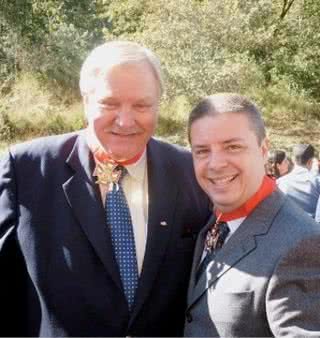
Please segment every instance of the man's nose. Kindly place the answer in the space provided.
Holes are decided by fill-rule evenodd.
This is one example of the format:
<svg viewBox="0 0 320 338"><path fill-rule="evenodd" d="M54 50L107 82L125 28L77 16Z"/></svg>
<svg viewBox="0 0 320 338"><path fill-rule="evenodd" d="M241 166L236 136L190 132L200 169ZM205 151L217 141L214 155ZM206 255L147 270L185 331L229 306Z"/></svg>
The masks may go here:
<svg viewBox="0 0 320 338"><path fill-rule="evenodd" d="M116 121L116 122L119 127L126 128L133 126L135 122L135 119L133 111L130 107L121 107L121 109L117 112Z"/></svg>
<svg viewBox="0 0 320 338"><path fill-rule="evenodd" d="M218 170L222 169L226 167L228 163L226 155L223 152L217 151L213 152L211 152L211 153L208 160L208 167L213 170Z"/></svg>

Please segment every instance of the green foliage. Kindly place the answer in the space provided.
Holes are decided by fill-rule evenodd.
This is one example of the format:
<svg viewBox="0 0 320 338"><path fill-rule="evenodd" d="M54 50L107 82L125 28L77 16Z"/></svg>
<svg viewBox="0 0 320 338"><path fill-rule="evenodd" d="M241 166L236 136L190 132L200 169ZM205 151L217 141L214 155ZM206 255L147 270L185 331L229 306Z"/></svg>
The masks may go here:
<svg viewBox="0 0 320 338"><path fill-rule="evenodd" d="M281 129L284 122L300 136L300 131L294 128L301 122L308 123L308 128L317 136L317 131L313 128L320 119L320 24L320 2L316 0L223 0L219 1L201 0L49 0L0 0L0 93L1 99L0 140L63 132L84 126L77 86L80 67L82 61L91 48L105 39L126 39L138 41L149 47L159 55L164 67L167 89L161 108L158 135L186 145L185 123L192 106L200 97L221 91L231 91L243 93L254 99L262 109L268 125L272 130ZM283 142L282 133L271 133L277 140L277 145ZM294 136L288 132L288 137Z"/></svg>
<svg viewBox="0 0 320 338"><path fill-rule="evenodd" d="M143 26L142 22L144 13L148 11L148 7L152 4L146 0L125 0L119 1L105 0L104 5L106 10L105 15L108 19L111 29L107 30L107 34L111 33L115 36L120 36L124 34L131 34L143 30Z"/></svg>
<svg viewBox="0 0 320 338"><path fill-rule="evenodd" d="M7 67L2 67L2 73L7 73L21 71L31 71L41 75L46 81L53 81L68 87L77 88L78 74L82 61L88 52L97 42L102 40L102 32L103 24L98 13L99 6L98 1L54 0L41 1L37 0L3 0L0 4L0 16L1 28L4 33L1 39L4 44L0 48L0 53Z"/></svg>
<svg viewBox="0 0 320 338"><path fill-rule="evenodd" d="M170 100L164 100L161 105L160 110L161 111L157 130L157 136L164 138L169 141L173 143L177 143L183 145L188 145L186 128L187 124L187 117L192 108L192 106L187 96L182 95Z"/></svg>
<svg viewBox="0 0 320 338"><path fill-rule="evenodd" d="M270 0L242 2L244 1L215 2L211 1L197 2L178 0L160 0L153 7L153 11L145 16L144 21L145 30L136 34L133 37L155 50L163 61L168 79L168 97L186 94L194 99L207 94L218 91L232 91L245 92L251 87L261 88L265 86L270 78L269 72L274 66L272 62L272 51L277 49L274 33L278 24L278 18L276 13L279 8Z"/></svg>
<svg viewBox="0 0 320 338"><path fill-rule="evenodd" d="M0 113L0 139L6 141L8 141L14 138L16 134L16 127L7 114L1 108Z"/></svg>
<svg viewBox="0 0 320 338"><path fill-rule="evenodd" d="M76 95L72 96L72 92L64 93L70 96L61 100L63 88L52 90L51 86L44 86L43 82L33 75L28 73L21 74L12 89L10 95L1 96L0 117L0 140L12 143L16 140L23 140L28 138L46 135L63 133L83 128L85 123L81 103Z"/></svg>

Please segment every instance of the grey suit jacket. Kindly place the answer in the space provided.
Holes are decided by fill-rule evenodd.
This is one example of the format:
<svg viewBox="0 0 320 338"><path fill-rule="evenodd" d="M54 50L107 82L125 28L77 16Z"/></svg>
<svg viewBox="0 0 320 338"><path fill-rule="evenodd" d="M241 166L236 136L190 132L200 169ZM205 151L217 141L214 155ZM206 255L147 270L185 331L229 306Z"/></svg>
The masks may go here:
<svg viewBox="0 0 320 338"><path fill-rule="evenodd" d="M287 336L291 337L300 336L320 336L320 227L306 214L301 212L290 200L277 190L260 204L245 220L217 254L213 264L200 278L195 285L195 274L203 250L204 238L207 229L214 219L200 232L196 246L188 295L188 309L186 315L185 336L211 336L230 337Z"/></svg>

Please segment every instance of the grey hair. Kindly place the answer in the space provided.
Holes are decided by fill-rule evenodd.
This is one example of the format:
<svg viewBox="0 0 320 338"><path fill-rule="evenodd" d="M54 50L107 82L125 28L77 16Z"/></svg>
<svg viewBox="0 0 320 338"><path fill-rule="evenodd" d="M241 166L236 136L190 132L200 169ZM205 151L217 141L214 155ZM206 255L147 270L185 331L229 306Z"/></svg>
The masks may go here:
<svg viewBox="0 0 320 338"><path fill-rule="evenodd" d="M164 84L160 61L156 55L149 49L142 46L137 43L128 41L110 41L112 42L107 42L93 49L84 62L80 72L80 79L79 84L82 97L94 89L97 78L102 77L109 68L115 65L129 64L136 63L145 62L149 64L159 85L160 95L164 92Z"/></svg>
<svg viewBox="0 0 320 338"><path fill-rule="evenodd" d="M194 122L199 119L206 116L216 116L220 114L227 113L237 113L245 115L248 119L257 137L259 145L261 145L261 143L266 136L266 131L264 122L261 113L254 103L245 97L239 94L233 93L219 93L207 97L201 100L190 113L188 121L188 135L189 141L191 144L190 131L191 127Z"/></svg>

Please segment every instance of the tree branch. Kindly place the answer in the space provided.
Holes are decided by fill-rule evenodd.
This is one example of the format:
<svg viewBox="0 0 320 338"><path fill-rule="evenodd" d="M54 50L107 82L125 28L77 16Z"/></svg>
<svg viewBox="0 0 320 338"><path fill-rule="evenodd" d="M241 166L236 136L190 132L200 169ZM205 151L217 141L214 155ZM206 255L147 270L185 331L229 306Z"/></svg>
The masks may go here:
<svg viewBox="0 0 320 338"><path fill-rule="evenodd" d="M283 20L287 14L293 4L295 0L283 0L283 4L282 9L280 16L280 20Z"/></svg>

